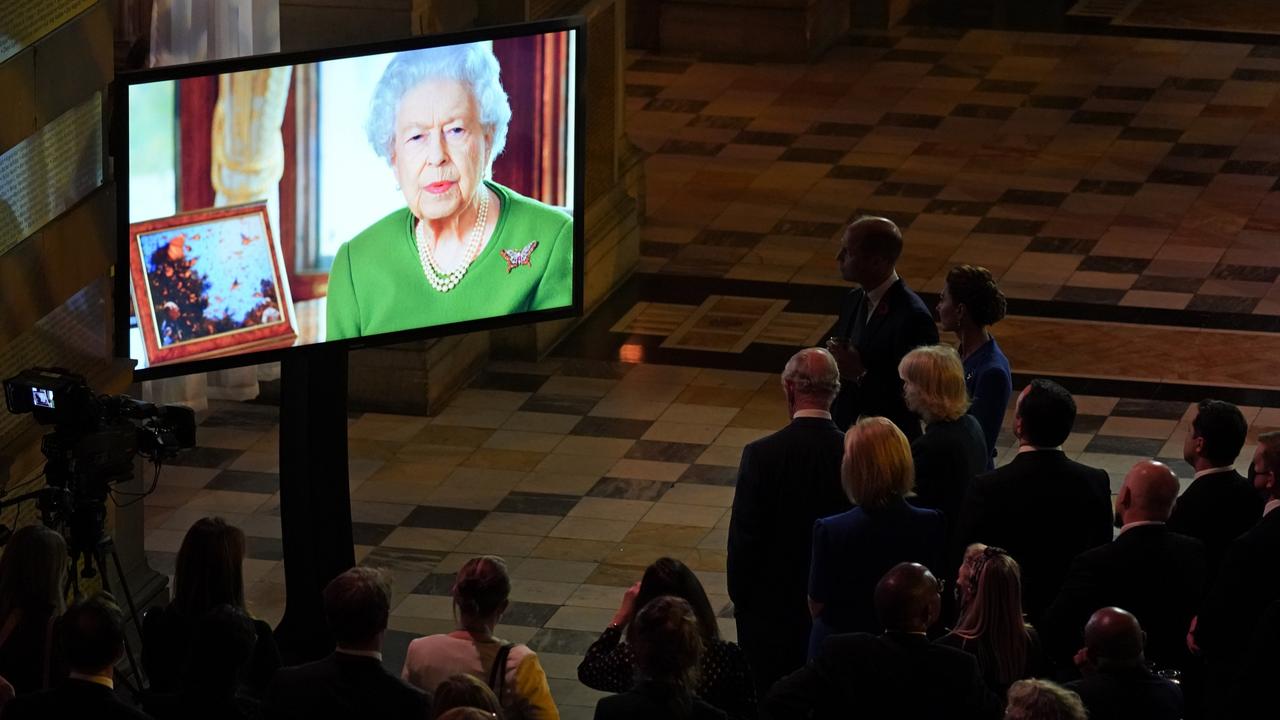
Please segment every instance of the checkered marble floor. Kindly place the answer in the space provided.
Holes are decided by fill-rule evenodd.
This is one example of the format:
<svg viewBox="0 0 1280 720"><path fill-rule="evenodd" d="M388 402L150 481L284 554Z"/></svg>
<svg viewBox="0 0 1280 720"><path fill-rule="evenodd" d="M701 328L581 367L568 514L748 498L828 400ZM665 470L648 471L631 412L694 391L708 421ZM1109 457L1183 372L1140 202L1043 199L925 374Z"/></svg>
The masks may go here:
<svg viewBox="0 0 1280 720"><path fill-rule="evenodd" d="M626 73L628 136L647 153L648 224L644 231L643 268L652 272L811 284L840 283L831 266L842 222L865 212L889 216L908 230L902 273L915 287L936 293L949 266L967 261L991 268L1010 297L1241 314L1280 315L1280 164L1274 160L1280 145L1280 51L1275 46L981 30L908 28L886 35L856 37L812 65L738 64L646 55L635 56Z"/></svg>
<svg viewBox="0 0 1280 720"><path fill-rule="evenodd" d="M499 633L536 648L549 672L555 696L569 718L588 718L599 695L576 682L576 664L615 610L624 588L639 579L645 565L666 554L681 559L697 571L721 617L730 618L724 575L725 543L736 467L742 445L783 425L787 421L778 375L756 372L555 358L538 364L493 363L436 418L356 413L350 419L352 505L358 562L388 569L396 580L387 663L397 669L411 637L453 629L449 589L454 571L474 554L495 553L508 559L514 580L513 602ZM278 510L277 411L272 406L218 402L199 427L198 447L164 470L157 492L146 500L147 552L154 567L170 574L184 532L196 518L217 513L248 534L247 597L253 614L275 623L283 612L284 592ZM1135 460L1155 456L1167 459L1185 479L1191 471L1179 458L1189 410L1188 403L1077 396L1081 414L1065 450L1082 461L1108 469L1115 487ZM1244 408L1254 432L1280 426L1280 410ZM736 632L727 618L720 629L730 639ZM1001 444L1006 458L1013 449L1007 433Z"/></svg>

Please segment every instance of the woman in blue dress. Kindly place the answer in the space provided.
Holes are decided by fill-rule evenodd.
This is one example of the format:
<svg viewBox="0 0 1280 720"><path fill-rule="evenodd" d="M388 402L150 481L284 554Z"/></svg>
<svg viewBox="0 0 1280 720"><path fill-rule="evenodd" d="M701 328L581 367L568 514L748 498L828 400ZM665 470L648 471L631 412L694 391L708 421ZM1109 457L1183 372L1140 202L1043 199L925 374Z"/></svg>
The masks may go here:
<svg viewBox="0 0 1280 720"><path fill-rule="evenodd" d="M976 418L984 431L988 455L987 469L993 469L997 440L1012 391L1011 373L1008 360L988 328L1005 317L1007 307L1005 297L986 268L968 265L961 265L950 269L936 310L943 330L955 332L959 339L958 351L963 363L966 387L971 401L968 413Z"/></svg>

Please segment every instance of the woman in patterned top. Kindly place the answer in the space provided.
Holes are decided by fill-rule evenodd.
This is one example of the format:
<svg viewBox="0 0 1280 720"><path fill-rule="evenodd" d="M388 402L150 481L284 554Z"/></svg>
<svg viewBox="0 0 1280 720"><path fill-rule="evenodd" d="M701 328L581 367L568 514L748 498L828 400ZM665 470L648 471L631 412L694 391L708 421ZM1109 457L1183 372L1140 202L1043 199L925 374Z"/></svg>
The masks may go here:
<svg viewBox="0 0 1280 720"><path fill-rule="evenodd" d="M613 620L589 649L578 668L578 677L583 684L600 691L621 693L631 689L636 680L637 664L630 640L623 642L624 629L630 635L630 626L636 611L658 596L669 595L684 599L692 608L702 634L705 648L698 666L697 694L709 704L724 711L731 720L753 719L757 717L757 700L745 656L737 644L720 639L716 617L705 591L694 573L680 561L664 557L656 561L646 569L642 580L627 590Z"/></svg>

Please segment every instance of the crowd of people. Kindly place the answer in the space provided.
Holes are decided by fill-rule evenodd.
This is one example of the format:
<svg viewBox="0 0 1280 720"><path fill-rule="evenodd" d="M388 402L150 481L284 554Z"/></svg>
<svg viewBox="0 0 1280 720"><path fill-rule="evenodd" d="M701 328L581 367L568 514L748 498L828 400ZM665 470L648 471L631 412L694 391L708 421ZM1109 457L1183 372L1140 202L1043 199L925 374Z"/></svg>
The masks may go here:
<svg viewBox="0 0 1280 720"><path fill-rule="evenodd" d="M1030 380L1016 398L1012 426L1017 453L996 468L997 437L1013 390L1009 364L988 329L1005 315L1006 302L987 270L963 265L950 271L937 309L943 328L957 333L960 348L940 344L927 309L893 269L903 241L892 223L876 217L851 224L839 255L844 276L855 283L828 348L805 348L790 359L780 376L791 424L743 448L728 534L727 579L738 642L728 641L698 575L676 558L658 558L622 596L620 607L576 668L582 684L607 693L594 710L598 720L807 718L1224 719L1275 717L1266 684L1280 667L1280 481L1280 431L1259 434L1247 478L1233 468L1249 437L1241 409L1225 401L1202 400L1188 424L1182 455L1196 472L1186 491L1170 467L1153 459L1134 464L1113 499L1108 473L1070 459L1063 450L1076 424L1076 401L1062 385L1043 379ZM412 640L398 676L384 668L382 648L392 604L391 579L376 568L355 567L331 580L322 597L335 652L320 660L286 668L269 626L247 614L244 591L245 534L217 517L192 525L178 553L172 602L145 615L140 660L150 684L134 709L114 693L114 670L125 654L123 616L110 597L100 594L64 607L67 548L60 534L38 525L17 530L0 559L0 719L100 716L106 718L311 718L316 717L557 719L561 716L537 652L497 634L512 593L512 577L499 556L473 557L459 569L451 589L456 629Z"/></svg>

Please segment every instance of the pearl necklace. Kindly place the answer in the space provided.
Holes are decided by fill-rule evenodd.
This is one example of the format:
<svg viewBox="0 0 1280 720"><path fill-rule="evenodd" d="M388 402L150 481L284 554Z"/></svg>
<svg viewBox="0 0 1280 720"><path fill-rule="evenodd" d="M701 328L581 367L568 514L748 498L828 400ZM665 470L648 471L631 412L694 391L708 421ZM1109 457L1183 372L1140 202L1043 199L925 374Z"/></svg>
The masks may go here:
<svg viewBox="0 0 1280 720"><path fill-rule="evenodd" d="M489 201L488 190L482 189L477 217L464 252L462 261L450 272L445 272L437 265L431 245L426 238L425 223L419 220L415 232L415 238L422 267L427 280L434 289L442 293L447 293L457 285L466 273L478 253L485 227Z"/></svg>

